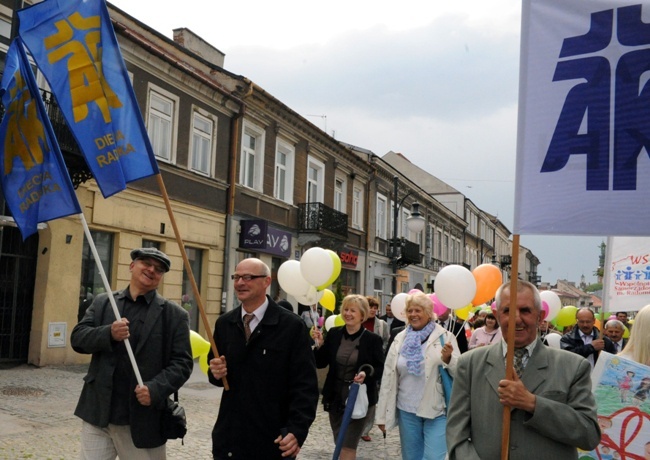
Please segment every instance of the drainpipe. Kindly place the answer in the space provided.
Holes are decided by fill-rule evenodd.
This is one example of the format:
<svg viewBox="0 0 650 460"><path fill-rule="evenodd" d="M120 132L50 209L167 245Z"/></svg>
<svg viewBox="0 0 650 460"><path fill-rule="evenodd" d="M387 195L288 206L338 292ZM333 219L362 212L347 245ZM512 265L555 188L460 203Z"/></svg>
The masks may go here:
<svg viewBox="0 0 650 460"><path fill-rule="evenodd" d="M240 145L240 135L239 137L241 123L246 111L246 107L244 99L252 94L253 88L250 84L248 93L242 98L242 102L239 113L232 119L230 137L230 151L228 181L228 186L226 208L226 215L225 230L226 228L224 255L224 265L222 285L222 291L221 308L219 314L227 310L228 300L228 294L230 263L231 244L232 240L231 236L234 229L235 222L234 217L235 197L237 178L237 158Z"/></svg>

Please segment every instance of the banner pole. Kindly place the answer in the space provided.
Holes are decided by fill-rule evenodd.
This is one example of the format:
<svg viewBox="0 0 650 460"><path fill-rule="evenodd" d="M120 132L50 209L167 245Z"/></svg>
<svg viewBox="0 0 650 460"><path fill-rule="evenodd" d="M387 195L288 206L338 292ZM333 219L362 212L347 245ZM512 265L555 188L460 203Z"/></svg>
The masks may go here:
<svg viewBox="0 0 650 460"><path fill-rule="evenodd" d="M86 238L88 242L105 289L108 295L109 301L117 321L122 319L115 301L111 287L109 283L103 267L93 239L91 235L87 222L83 213L79 214L79 215ZM129 339L123 340L137 380L139 386L143 386L143 381L137 365Z"/></svg>
<svg viewBox="0 0 650 460"><path fill-rule="evenodd" d="M520 234L513 234L512 257L512 262L511 266L509 311L507 343L506 364L506 379L510 380L514 380L514 350L517 297L518 265L519 245ZM511 418L511 408L505 405L503 410L502 429L501 460L508 460L509 454L509 446Z"/></svg>
<svg viewBox="0 0 650 460"><path fill-rule="evenodd" d="M214 356L218 358L219 354L215 343L210 325L204 308L202 299L197 285L185 250L184 243L180 234L173 212L169 198L162 177L161 173L157 173L156 177L175 235L183 260L184 266L187 272L202 321L204 327L206 331ZM225 375L222 379L225 391L229 390L229 385Z"/></svg>

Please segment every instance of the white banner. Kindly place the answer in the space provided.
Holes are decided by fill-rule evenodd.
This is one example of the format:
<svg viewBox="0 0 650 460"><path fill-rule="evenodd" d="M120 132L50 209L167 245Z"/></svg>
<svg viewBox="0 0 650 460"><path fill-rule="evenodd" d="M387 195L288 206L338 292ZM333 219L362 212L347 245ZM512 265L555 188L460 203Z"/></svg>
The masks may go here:
<svg viewBox="0 0 650 460"><path fill-rule="evenodd" d="M629 311L637 311L650 303L650 237L610 237L607 241L606 259L604 269L604 299L603 304L606 312Z"/></svg>
<svg viewBox="0 0 650 460"><path fill-rule="evenodd" d="M640 236L650 234L650 214L648 207L650 192L650 87L647 80L650 67L650 1L580 0L523 0L521 61L514 234L550 234Z"/></svg>

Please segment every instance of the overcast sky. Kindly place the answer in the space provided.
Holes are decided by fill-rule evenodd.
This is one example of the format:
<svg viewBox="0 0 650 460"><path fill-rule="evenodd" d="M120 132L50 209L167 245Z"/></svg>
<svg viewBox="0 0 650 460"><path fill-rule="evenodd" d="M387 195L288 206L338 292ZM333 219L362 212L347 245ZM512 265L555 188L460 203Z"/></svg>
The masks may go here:
<svg viewBox="0 0 650 460"><path fill-rule="evenodd" d="M498 216L511 231L513 227L521 0L430 2L403 0L399 2L332 0L324 4L295 0L220 2L204 0L184 0L180 9L177 0L115 0L112 4L171 38L173 28L186 27L226 54L225 68L250 79L297 112L338 139L373 151L380 157L390 150L404 154L410 161L458 189L483 210ZM582 275L594 283L600 244L605 238L521 235L521 244L531 249L541 262L538 273L544 281L554 284L558 278L579 282Z"/></svg>

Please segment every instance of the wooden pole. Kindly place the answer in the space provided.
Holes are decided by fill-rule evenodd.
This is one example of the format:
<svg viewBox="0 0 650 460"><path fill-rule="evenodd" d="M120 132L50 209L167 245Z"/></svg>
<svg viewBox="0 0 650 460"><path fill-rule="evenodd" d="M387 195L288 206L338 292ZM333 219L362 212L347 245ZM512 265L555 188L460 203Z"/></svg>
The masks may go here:
<svg viewBox="0 0 650 460"><path fill-rule="evenodd" d="M184 266L187 272L202 321L208 337L214 356L219 358L219 355L202 301L185 249L183 240L178 229L176 221L172 210L170 201L161 175L159 172L156 176L159 187L164 200L180 251L183 260ZM230 389L225 375L222 379L225 391Z"/></svg>
<svg viewBox="0 0 650 460"><path fill-rule="evenodd" d="M512 256L510 287L510 291L508 329L508 334L506 338L507 343L506 366L506 379L510 380L514 380L514 350L517 297L518 264L519 246L519 234L513 235ZM510 425L511 419L511 408L508 406L504 406L502 424L502 433L501 456L501 460L508 460L509 454Z"/></svg>

